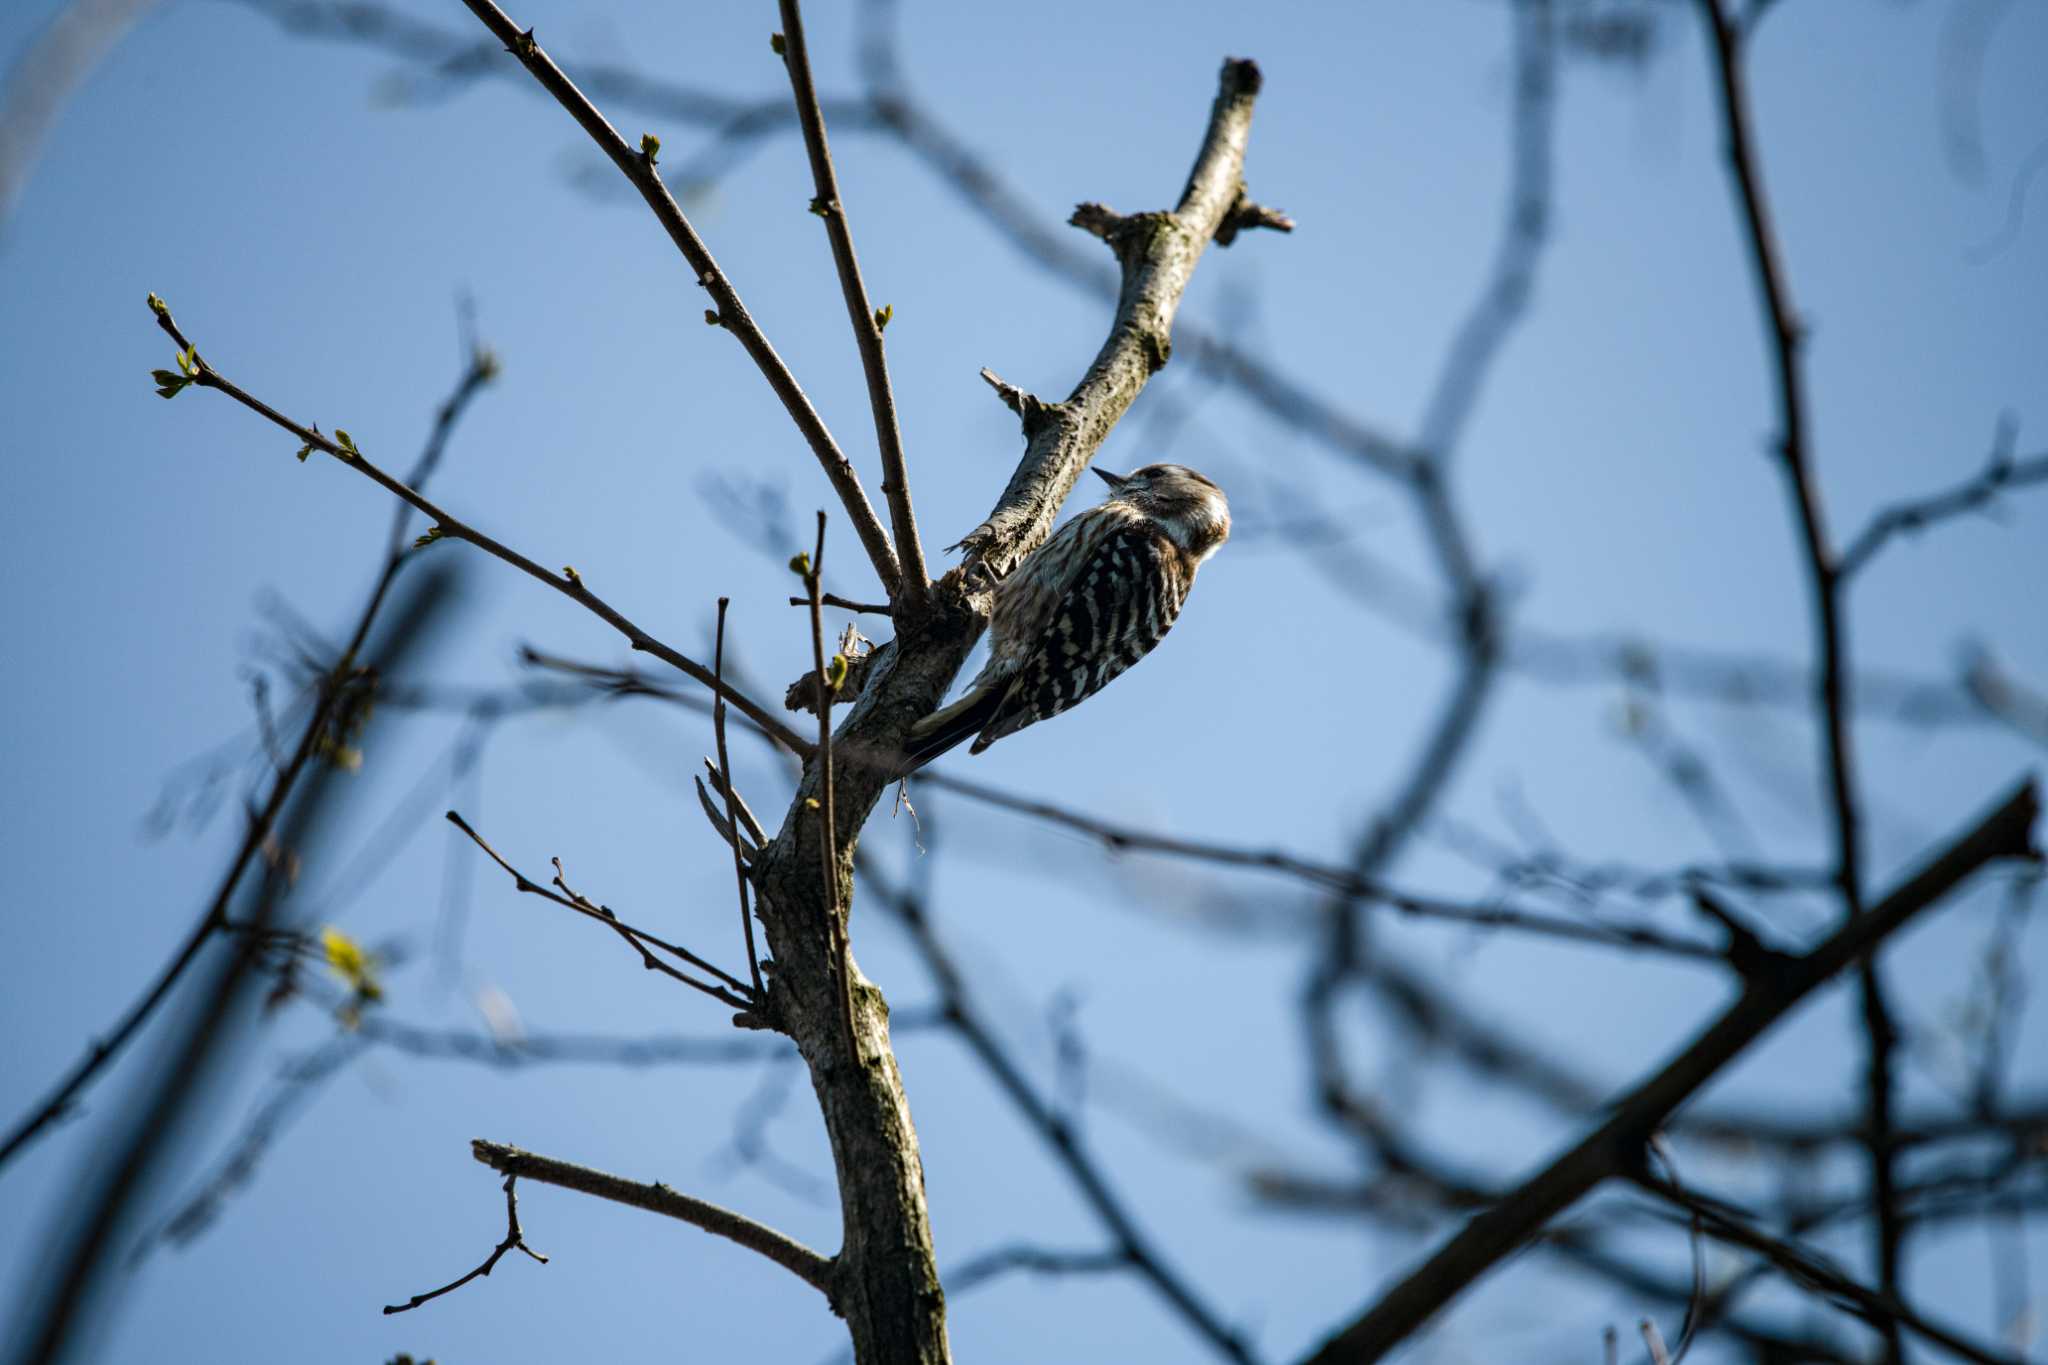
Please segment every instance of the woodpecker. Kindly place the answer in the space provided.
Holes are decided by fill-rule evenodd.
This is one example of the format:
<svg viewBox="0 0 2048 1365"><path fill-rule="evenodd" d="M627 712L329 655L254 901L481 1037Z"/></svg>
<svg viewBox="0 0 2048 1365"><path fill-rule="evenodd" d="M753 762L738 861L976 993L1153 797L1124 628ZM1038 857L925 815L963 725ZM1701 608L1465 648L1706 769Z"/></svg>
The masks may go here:
<svg viewBox="0 0 2048 1365"><path fill-rule="evenodd" d="M911 772L973 735L970 752L978 754L997 740L1075 706L1130 668L1166 636L1186 600L1200 564L1228 539L1231 518L1224 493L1206 477L1182 465L1161 463L1121 476L1094 469L1111 487L1109 498L1066 523L997 585L990 624L991 654L987 664L962 698L914 725L905 749Z"/></svg>

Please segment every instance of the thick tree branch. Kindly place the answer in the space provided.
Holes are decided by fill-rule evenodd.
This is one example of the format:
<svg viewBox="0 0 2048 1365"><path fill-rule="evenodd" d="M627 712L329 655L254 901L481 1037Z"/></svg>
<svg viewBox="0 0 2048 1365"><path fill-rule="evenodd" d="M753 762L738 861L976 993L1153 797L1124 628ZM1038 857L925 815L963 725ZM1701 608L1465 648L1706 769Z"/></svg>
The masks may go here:
<svg viewBox="0 0 2048 1365"><path fill-rule="evenodd" d="M889 540L852 467L795 378L746 309L737 292L681 210L656 170L657 141L634 150L535 40L531 30L521 30L492 0L463 0L466 5L579 124L645 200L715 304L708 319L732 332L755 362L818 459L892 602L901 593L901 570Z"/></svg>
<svg viewBox="0 0 2048 1365"><path fill-rule="evenodd" d="M816 192L814 210L823 218L864 370L884 476L883 493L888 504L902 578L902 598L913 614L926 610L930 599L930 582L912 506L905 455L882 340L891 311L873 309L864 285L827 140L823 111L815 89L798 0L780 0L785 59Z"/></svg>
<svg viewBox="0 0 2048 1365"><path fill-rule="evenodd" d="M998 578L1047 536L1059 509L1104 438L1171 353L1171 332L1183 292L1204 249L1245 194L1243 164L1254 101L1262 81L1256 64L1236 58L1225 62L1204 142L1175 210L1123 216L1091 203L1078 207L1072 221L1111 244L1122 267L1122 285L1112 331L1079 384L1064 402L1039 406L1041 422L1026 421L1027 449L990 517L962 540L970 567L981 566ZM1021 393L1010 405L1023 412Z"/></svg>
<svg viewBox="0 0 2048 1365"><path fill-rule="evenodd" d="M595 1169L535 1154L512 1146L479 1139L471 1142L474 1159L505 1175L553 1185L678 1219L767 1257L825 1295L830 1302L836 1293L835 1262L777 1231L723 1207L685 1195L661 1183L636 1182Z"/></svg>
<svg viewBox="0 0 2048 1365"><path fill-rule="evenodd" d="M2020 787L1868 912L1849 920L1807 954L1788 960L1769 978L1752 978L1736 1001L1672 1060L1615 1102L1609 1118L1556 1160L1478 1217L1357 1319L1326 1341L1309 1359L1311 1365L1355 1365L1380 1360L1488 1270L1536 1236L1548 1222L1604 1180L1641 1165L1643 1145L1667 1117L1817 987L1870 951L1989 863L2004 858L2039 859L2030 837L2040 807L2032 782Z"/></svg>

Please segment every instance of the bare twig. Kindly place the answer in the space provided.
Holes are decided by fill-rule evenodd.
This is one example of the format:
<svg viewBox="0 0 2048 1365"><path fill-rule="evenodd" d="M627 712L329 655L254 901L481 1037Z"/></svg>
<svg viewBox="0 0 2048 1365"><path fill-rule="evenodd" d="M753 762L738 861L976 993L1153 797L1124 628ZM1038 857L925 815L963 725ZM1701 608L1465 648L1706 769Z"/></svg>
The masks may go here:
<svg viewBox="0 0 2048 1365"><path fill-rule="evenodd" d="M812 802L819 807L824 902L834 946L841 1019L849 1056L858 1064L861 1049L854 1019L852 991L853 964L850 946L850 907L841 906L832 739L831 697L845 677L843 667L836 678L828 678L824 653L821 587L826 515L821 509L817 514L816 544L803 576L808 595L813 661L814 699L819 726L817 750L819 796Z"/></svg>
<svg viewBox="0 0 2048 1365"><path fill-rule="evenodd" d="M535 895L591 919L611 929L637 951L645 968L663 973L681 983L743 1011L754 1011L759 1001L749 998L750 986L688 950L629 925L610 911L567 889L560 879L558 860L557 885L564 885L560 893L534 882L509 863L455 811L448 811L445 817L514 880L518 892ZM649 949L657 949L717 978L724 986L703 982L655 956Z"/></svg>
<svg viewBox="0 0 2048 1365"><path fill-rule="evenodd" d="M1716 1201L1705 1199L1641 1168L1627 1173L1634 1184L1688 1212L1705 1232L1719 1241L1755 1252L1796 1282L1860 1316L1882 1332L1893 1333L1904 1326L1958 1357L1982 1365L2021 1365L2020 1358L1988 1348L1934 1322L1903 1303L1895 1293L1875 1291L1855 1281L1821 1255L1795 1243L1763 1233Z"/></svg>
<svg viewBox="0 0 2048 1365"><path fill-rule="evenodd" d="M1504 906L1472 905L1405 893L1341 867L1311 860L1280 849L1260 849L1169 835L1102 820L1050 803L1014 795L986 784L927 769L918 780L998 808L1010 810L1088 836L1114 852L1141 851L1217 865L1275 872L1342 896L1382 904L1405 915L1488 928L1503 928L1566 940L1631 949L1703 961L1722 961L1721 949L1640 926L1604 924Z"/></svg>
<svg viewBox="0 0 2048 1365"><path fill-rule="evenodd" d="M726 801L726 822L730 830L738 903L747 958L754 991L757 997L765 994L755 941L745 866L738 835L738 801L735 784L732 778L726 739L725 702L721 689L714 692L713 721L718 773L723 776ZM718 598L714 664L714 677L722 689L725 627L730 598Z"/></svg>
<svg viewBox="0 0 2048 1365"><path fill-rule="evenodd" d="M2048 481L2048 452L2016 460L2012 452L2013 428L2009 421L2002 423L1991 456L1981 471L1950 489L1898 503L1880 510L1842 552L1835 571L1842 581L1855 576L1893 537L1922 530L1943 520L1991 508L2002 491Z"/></svg>
<svg viewBox="0 0 2048 1365"><path fill-rule="evenodd" d="M785 60L815 186L814 210L823 218L864 371L884 476L883 492L888 503L902 577L901 597L913 614L922 613L930 603L930 581L913 511L904 450L884 350L883 334L892 311L872 309L862 278L828 144L824 119L813 80L798 0L780 0Z"/></svg>
<svg viewBox="0 0 2048 1365"><path fill-rule="evenodd" d="M429 539L457 539L475 545L584 606L624 636L635 650L651 653L703 685L722 694L762 730L800 753L808 747L774 716L731 687L721 685L712 672L648 634L590 591L573 568L552 574L527 557L461 521L370 461L359 449L344 446L312 428L297 423L227 379L202 358L174 322L167 307L152 294L152 309L161 328L190 356L198 371L192 383L219 391L300 439L305 447L322 452L357 470L433 520Z"/></svg>
<svg viewBox="0 0 2048 1365"><path fill-rule="evenodd" d="M893 602L901 592L902 573L887 536L852 467L795 378L746 309L737 292L677 204L656 170L656 156L645 139L636 151L623 138L537 42L531 30L521 30L492 0L464 0L465 4L578 123L644 199L715 304L708 319L734 334L754 361L819 460L888 595Z"/></svg>
<svg viewBox="0 0 2048 1365"><path fill-rule="evenodd" d="M1020 1271L1042 1276L1062 1276L1112 1273L1132 1269L1132 1263L1121 1248L1090 1251L1068 1251L1015 1243L972 1256L951 1268L944 1277L948 1292L954 1294L967 1292L1009 1274Z"/></svg>
<svg viewBox="0 0 2048 1365"><path fill-rule="evenodd" d="M1726 148L1770 340L1777 395L1781 462L1801 532L1819 644L1819 726L1832 803L1839 891L1846 914L1853 918L1863 912L1861 816L1855 787L1849 711L1849 662L1842 621L1844 567L1831 550L1810 448L1803 368L1805 328L1798 317L1763 184L1742 59L1743 34L1719 0L1699 0L1710 31ZM1897 1036L1875 953L1857 964L1867 1052L1866 1093L1873 1138L1869 1154L1877 1257L1882 1291L1895 1297L1902 1293L1902 1226L1898 1219L1893 1157L1887 1139L1891 1120L1893 1051ZM1896 1325L1887 1328L1887 1361L1903 1365L1904 1353Z"/></svg>
<svg viewBox="0 0 2048 1365"><path fill-rule="evenodd" d="M436 1289L413 1295L405 1304L386 1305L382 1311L386 1316L409 1311L460 1288L477 1278L489 1276L500 1259L513 1248L523 1252L540 1264L546 1264L550 1258L532 1249L525 1241L518 1214L516 1190L517 1172L507 1172L503 1187L507 1205L507 1231L505 1237L480 1265L453 1281Z"/></svg>
<svg viewBox="0 0 2048 1365"><path fill-rule="evenodd" d="M836 1289L833 1260L776 1231L728 1209L688 1196L660 1183L648 1184L482 1139L471 1142L474 1159L502 1173L568 1189L678 1219L761 1254L834 1300Z"/></svg>
<svg viewBox="0 0 2048 1365"><path fill-rule="evenodd" d="M1740 52L1741 33L1720 0L1698 0L1712 39L1727 156L1744 220L1745 234L1770 339L1779 423L1778 452L1804 547L1819 642L1823 765L1828 774L1836 821L1838 876L1846 906L1854 913L1861 908L1861 831L1853 780L1853 759L1848 732L1848 664L1840 621L1839 565L1830 548L1810 450L1802 356L1807 332L1794 307L1769 204L1764 194Z"/></svg>
<svg viewBox="0 0 2048 1365"><path fill-rule="evenodd" d="M864 614L888 615L891 609L886 603L864 603L825 592L820 598L824 606ZM789 605L799 607L809 606L808 596L793 596L788 599Z"/></svg>
<svg viewBox="0 0 2048 1365"><path fill-rule="evenodd" d="M721 770L712 769L711 764L706 761L707 775L713 788L732 802L737 814L739 830L744 832L757 848L767 843L767 835L756 817L727 775Z"/></svg>

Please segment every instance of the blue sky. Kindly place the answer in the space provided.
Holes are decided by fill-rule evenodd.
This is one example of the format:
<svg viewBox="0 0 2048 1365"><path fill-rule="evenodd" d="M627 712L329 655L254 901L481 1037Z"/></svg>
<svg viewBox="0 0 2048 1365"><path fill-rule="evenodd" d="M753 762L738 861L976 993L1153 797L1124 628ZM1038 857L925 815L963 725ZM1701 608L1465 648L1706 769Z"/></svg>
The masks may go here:
<svg viewBox="0 0 2048 1365"><path fill-rule="evenodd" d="M142 302L157 291L214 364L272 402L403 468L459 368L455 299L467 293L505 372L462 425L435 496L544 564L570 563L626 614L687 651L705 647L715 598L733 596L732 639L765 697L808 665L784 570L704 495L717 478L779 489L797 526L828 496L810 455L640 205L575 188L596 157L560 110L507 81L438 90L394 108L392 60L353 44L304 41L242 5L176 0L148 13L67 104L0 240L7 505L1 848L17 907L2 930L0 1097L21 1105L114 1016L194 916L236 833L228 820L147 840L142 821L177 764L246 728L266 594L334 631L365 591L390 513L385 494L207 393L161 403L145 377L170 357ZM1247 167L1252 190L1302 224L1205 257L1185 307L1366 423L1412 433L1450 337L1485 279L1508 161L1509 11L1499 3L1158 7L1047 2L1022 13L906 3L903 64L917 92L1055 224L1078 199L1153 208L1177 194L1224 54L1254 55L1267 73ZM309 1359L826 1358L842 1337L810 1293L757 1259L637 1213L539 1189L523 1200L528 1235L549 1254L398 1319L375 1310L470 1266L500 1234L498 1191L466 1149L481 1135L704 1193L830 1249L834 1214L727 1156L753 1069L484 1069L373 1052L330 1086L205 1240L147 1260L99 1340L104 1358ZM1515 585L1518 622L1803 658L1806 592L1770 436L1768 370L1694 21L1674 15L1640 70L1567 64L1558 111L1553 229L1532 303L1469 423L1454 474L1484 565ZM1754 42L1755 111L1795 293L1811 322L1817 470L1838 538L1886 504L1966 477L2010 413L2024 452L2047 446L2048 237L2039 206L1994 256L2012 175L2048 130L2048 7L2012 5L1981 70L1982 177L1960 176L1944 154L1939 55L1957 4L1783 2ZM1429 1243L1255 1211L1234 1166L1192 1157L1130 1121L1120 1067L1220 1111L1304 1169L1345 1174L1352 1158L1313 1123L1294 1016L1303 945L1192 926L1215 887L1283 912L1312 905L1289 886L1133 858L929 792L938 919L1013 1045L1050 1079L1049 1001L1070 993L1097 1066L1088 1134L1174 1262L1277 1360L1301 1351ZM1449 656L1358 605L1257 527L1275 489L1361 525L1361 544L1417 575L1427 568L1399 493L1171 366L1102 453L1107 468L1178 458L1225 485L1247 533L1214 560L1170 644L1097 702L954 768L1120 821L1336 858L1403 772L1449 674ZM395 1017L477 1027L480 991L507 998L531 1032L719 1034L724 1020L477 867L457 980L428 963L451 852L438 809L454 802L522 866L560 855L585 891L735 961L729 869L686 787L709 728L692 716L624 706L506 723L472 782L444 791L449 721L390 715L371 735L343 851L409 810L408 837L334 894L314 875L296 910L415 950L391 984ZM927 544L948 544L983 515L1016 459L1016 425L975 376L984 364L1039 394L1063 394L1101 338L1104 307L1028 265L898 148L848 131L833 144L871 294L894 309L888 344ZM1490 704L1442 814L1512 841L1533 809L1550 839L1585 857L1664 866L1714 851L1617 725L1618 691L1509 679ZM2019 679L2048 680L2048 499L2019 494L1985 517L1898 542L1856 584L1849 633L1860 666L1941 677L1979 640ZM1658 1060L1726 994L1712 973L1392 923L1379 941L1444 973L1495 1017L1616 1086ZM863 390L796 140L782 137L687 207L759 319L876 489ZM944 1264L1010 1241L1092 1246L1097 1229L968 1057L942 1036L900 1039ZM963 1360L1192 1358L1200 1348L1134 1280L1010 1279L953 1303L952 1337ZM561 58L618 61L734 96L777 94L773 8L556 4L515 10ZM1879 883L2041 759L2007 730L1857 726ZM1714 756L1764 855L1815 862L1824 854L1811 728L1792 712L1674 704L1669 723ZM1415 1359L1585 1359L1642 1305L1523 1263L1467 1298ZM574 605L483 562L432 676L482 686L514 681L517 643L610 661L618 640ZM1885 960L1926 1045L1905 1070L1910 1101L1944 1103L1941 1029L1971 997L1997 897L1980 891L1906 937ZM1836 1114L1855 1100L1851 996L1820 998L1715 1088L1716 1097ZM1556 1117L1454 1080L1430 1080L1408 1102L1446 1152L1522 1172L1569 1133ZM120 1096L155 1062L150 1036L103 1082L85 1116L1 1175L21 1229L44 1229ZM1985 1242L1929 1236L1915 1263L1915 1294L1980 1329L1991 1313ZM333 1027L301 1007L254 1040L194 1159L219 1149L277 1067ZM860 962L901 1009L931 998L914 956L882 915L856 918ZM783 1159L817 1176L830 1168L801 1077L767 1131ZM1431 836L1399 865L1404 884L1478 895L1487 879ZM818 5L810 42L827 92L856 84L847 16ZM1359 1009L1351 1043L1367 1078L1401 1069L1383 1022ZM778 810L788 782L766 753L735 760L757 809ZM43 1243L30 1234L0 1243L0 1284L33 1286ZM15 53L57 7L35 0L0 13L0 52ZM1167 449L1147 446L1148 404L1200 399ZM873 591L837 521L827 558L842 592ZM868 840L896 865L916 856L907 823L878 813ZM676 163L702 136L630 114ZM2018 1057L2016 1081L2048 1081L2038 1045ZM2048 965L2038 926L2021 938L2023 967ZM458 5L410 10L459 30Z"/></svg>

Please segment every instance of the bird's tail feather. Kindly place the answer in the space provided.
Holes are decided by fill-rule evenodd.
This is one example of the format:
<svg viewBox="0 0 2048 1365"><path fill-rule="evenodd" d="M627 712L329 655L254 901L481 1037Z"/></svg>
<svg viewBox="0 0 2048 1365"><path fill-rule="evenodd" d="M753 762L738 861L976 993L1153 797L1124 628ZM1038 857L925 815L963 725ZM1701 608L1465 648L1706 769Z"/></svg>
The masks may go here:
<svg viewBox="0 0 2048 1365"><path fill-rule="evenodd" d="M917 722L903 746L906 759L905 775L918 769L982 730L994 716L1008 689L997 686L975 688L953 704Z"/></svg>

